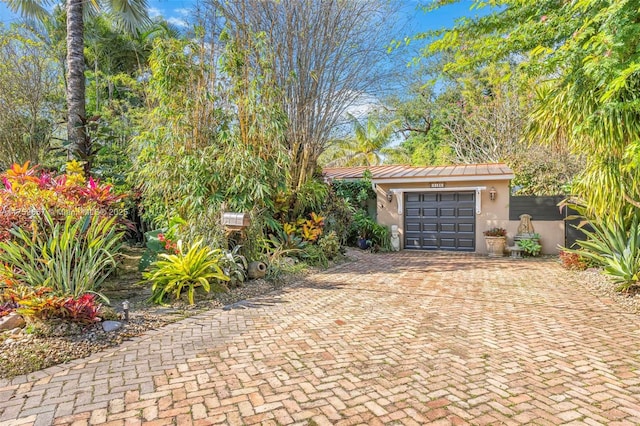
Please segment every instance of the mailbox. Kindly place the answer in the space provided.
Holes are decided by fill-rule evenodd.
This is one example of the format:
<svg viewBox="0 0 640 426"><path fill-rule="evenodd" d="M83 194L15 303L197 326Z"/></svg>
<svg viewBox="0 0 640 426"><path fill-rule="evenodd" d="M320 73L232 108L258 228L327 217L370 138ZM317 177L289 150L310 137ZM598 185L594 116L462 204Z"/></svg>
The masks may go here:
<svg viewBox="0 0 640 426"><path fill-rule="evenodd" d="M222 216L222 225L231 230L242 230L250 225L250 219L248 214L244 213L228 212L224 212Z"/></svg>

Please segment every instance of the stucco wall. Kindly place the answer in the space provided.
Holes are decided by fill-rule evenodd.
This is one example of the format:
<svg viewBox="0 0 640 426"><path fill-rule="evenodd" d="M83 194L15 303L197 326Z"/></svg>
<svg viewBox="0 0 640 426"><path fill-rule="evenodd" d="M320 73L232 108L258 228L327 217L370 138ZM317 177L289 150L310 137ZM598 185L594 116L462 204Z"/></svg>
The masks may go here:
<svg viewBox="0 0 640 426"><path fill-rule="evenodd" d="M495 227L502 227L508 230L508 244L513 246L513 238L517 232L519 221L509 221L509 182L505 180L495 181L489 180L485 181L472 181L446 182L441 191L455 191L459 188L472 187L486 187L481 193L481 213L476 216L476 253L486 253L483 231ZM405 188L411 188L431 190L429 183L396 183L392 184L380 184L376 185L377 199L377 223L391 227L394 223L399 228L401 244L404 245L403 214L398 214L398 198L395 193L391 202L387 202L387 195L392 189ZM537 222L534 219L533 224L536 232L540 233L544 253L558 253L557 244L564 244L564 224L560 222ZM495 201L490 201L489 188L495 187L497 194Z"/></svg>
<svg viewBox="0 0 640 426"><path fill-rule="evenodd" d="M564 246L565 240L565 225L564 221L537 221L534 219L532 223L536 233L540 234L540 242L543 254L558 254L560 250L559 246ZM508 245L514 245L513 236L517 234L517 229L519 225L519 221L510 221L508 227L506 228L508 232Z"/></svg>

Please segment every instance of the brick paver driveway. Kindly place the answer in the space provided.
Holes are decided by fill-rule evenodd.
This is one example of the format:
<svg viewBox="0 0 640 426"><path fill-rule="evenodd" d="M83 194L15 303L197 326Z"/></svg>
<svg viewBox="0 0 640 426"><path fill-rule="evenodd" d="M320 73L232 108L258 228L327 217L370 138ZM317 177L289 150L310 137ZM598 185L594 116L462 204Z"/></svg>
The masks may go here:
<svg viewBox="0 0 640 426"><path fill-rule="evenodd" d="M617 306L588 293L552 260L532 261L493 260L473 255L404 252L396 254L368 255L359 261L308 277L296 287L228 311L213 311L176 323L109 352L0 384L0 424L101 424L294 424L561 424L640 424L640 340L638 316L625 313Z"/></svg>

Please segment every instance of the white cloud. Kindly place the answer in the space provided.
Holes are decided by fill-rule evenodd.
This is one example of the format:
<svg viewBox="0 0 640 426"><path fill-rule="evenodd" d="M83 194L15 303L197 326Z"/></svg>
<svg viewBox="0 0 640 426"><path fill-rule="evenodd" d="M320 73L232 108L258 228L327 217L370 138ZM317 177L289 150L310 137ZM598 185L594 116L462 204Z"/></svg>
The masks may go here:
<svg viewBox="0 0 640 426"><path fill-rule="evenodd" d="M167 22L173 25L184 28L189 26L187 22L182 19L174 17L172 17L167 19Z"/></svg>
<svg viewBox="0 0 640 426"><path fill-rule="evenodd" d="M179 15L186 17L187 17L191 14L191 10L186 8L176 8L178 9L174 9L174 12Z"/></svg>
<svg viewBox="0 0 640 426"><path fill-rule="evenodd" d="M152 7L149 7L148 10L149 17L154 18L155 18L162 15L162 11L160 9Z"/></svg>
<svg viewBox="0 0 640 426"><path fill-rule="evenodd" d="M348 113L359 119L364 118L372 112L381 109L381 104L380 100L376 97L370 94L362 93L358 97L347 109Z"/></svg>

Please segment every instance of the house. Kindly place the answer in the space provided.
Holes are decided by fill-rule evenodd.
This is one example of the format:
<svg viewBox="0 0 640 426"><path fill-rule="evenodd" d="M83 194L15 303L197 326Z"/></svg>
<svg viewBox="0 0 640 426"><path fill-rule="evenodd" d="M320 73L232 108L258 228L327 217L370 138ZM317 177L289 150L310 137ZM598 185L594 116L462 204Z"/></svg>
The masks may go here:
<svg viewBox="0 0 640 426"><path fill-rule="evenodd" d="M509 220L510 182L514 177L513 171L504 164L468 164L464 165L418 167L395 165L325 168L323 172L326 180L345 179L361 179L366 170L371 171L373 187L376 193L376 214L378 223L387 226L398 225L402 249L431 250L445 250L486 253L483 231L495 227L507 228L508 234L508 244L513 245L513 238L517 233L519 220ZM558 253L558 245L564 245L564 222L560 220L537 222L533 217L535 229L541 236L544 253Z"/></svg>

